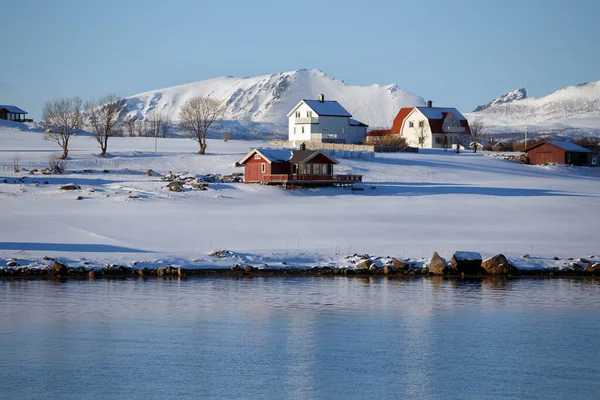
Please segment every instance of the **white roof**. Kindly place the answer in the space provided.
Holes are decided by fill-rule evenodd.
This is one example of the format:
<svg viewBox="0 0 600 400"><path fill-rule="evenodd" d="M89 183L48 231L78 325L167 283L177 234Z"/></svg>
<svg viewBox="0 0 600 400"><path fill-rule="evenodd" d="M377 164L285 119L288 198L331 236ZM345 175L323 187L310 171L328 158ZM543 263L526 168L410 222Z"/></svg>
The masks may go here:
<svg viewBox="0 0 600 400"><path fill-rule="evenodd" d="M299 102L287 115L288 117L303 103L307 104L317 115L322 116L331 116L348 117L353 116L336 101L330 100L323 101L315 100L310 100L304 99Z"/></svg>
<svg viewBox="0 0 600 400"><path fill-rule="evenodd" d="M568 141L546 141L549 143L553 145L563 149L567 151L580 152L590 152L590 150Z"/></svg>
<svg viewBox="0 0 600 400"><path fill-rule="evenodd" d="M258 151L270 161L272 162L283 161L288 161L293 155L292 149L276 148L257 148L256 150Z"/></svg>
<svg viewBox="0 0 600 400"><path fill-rule="evenodd" d="M444 117L443 113L451 112L454 116L460 120L466 120L466 118L455 108L430 107L415 107L418 109L429 119L437 120L445 118Z"/></svg>

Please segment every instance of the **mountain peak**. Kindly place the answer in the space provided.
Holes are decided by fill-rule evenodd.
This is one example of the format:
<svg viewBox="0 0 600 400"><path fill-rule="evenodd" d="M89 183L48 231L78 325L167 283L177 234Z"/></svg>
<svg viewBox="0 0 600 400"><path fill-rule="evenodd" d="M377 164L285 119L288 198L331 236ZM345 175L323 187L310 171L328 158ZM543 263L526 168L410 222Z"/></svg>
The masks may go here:
<svg viewBox="0 0 600 400"><path fill-rule="evenodd" d="M481 111L494 106L500 104L508 103L517 100L527 99L527 92L525 88L520 88L510 92L504 94L488 103L484 105L477 106L473 111L474 112Z"/></svg>

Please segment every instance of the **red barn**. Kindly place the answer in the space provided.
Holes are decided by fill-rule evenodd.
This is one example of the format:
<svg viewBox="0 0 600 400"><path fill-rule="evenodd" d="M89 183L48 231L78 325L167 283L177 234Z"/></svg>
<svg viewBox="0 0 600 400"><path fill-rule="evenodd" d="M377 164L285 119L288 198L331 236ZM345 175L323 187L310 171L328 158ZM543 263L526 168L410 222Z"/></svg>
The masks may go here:
<svg viewBox="0 0 600 400"><path fill-rule="evenodd" d="M524 151L528 156L530 164L561 163L582 166L587 165L588 154L590 150L570 142L562 141L549 141L543 140L525 149Z"/></svg>
<svg viewBox="0 0 600 400"><path fill-rule="evenodd" d="M320 150L266 149L268 148L252 149L238 164L245 166L244 183L279 184L295 186L315 186L350 185L362 181L362 175L335 175L332 170L338 161Z"/></svg>

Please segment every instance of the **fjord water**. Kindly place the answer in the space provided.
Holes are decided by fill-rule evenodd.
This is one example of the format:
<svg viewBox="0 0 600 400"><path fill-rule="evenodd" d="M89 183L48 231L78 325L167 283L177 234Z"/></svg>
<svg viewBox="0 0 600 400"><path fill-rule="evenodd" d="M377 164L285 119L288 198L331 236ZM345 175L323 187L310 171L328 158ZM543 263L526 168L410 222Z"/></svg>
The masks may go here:
<svg viewBox="0 0 600 400"><path fill-rule="evenodd" d="M579 279L462 281L438 279L312 278L205 278L181 280L146 279L75 281L0 281L0 399L166 399L170 398L381 399L598 399L600 387L600 281Z"/></svg>

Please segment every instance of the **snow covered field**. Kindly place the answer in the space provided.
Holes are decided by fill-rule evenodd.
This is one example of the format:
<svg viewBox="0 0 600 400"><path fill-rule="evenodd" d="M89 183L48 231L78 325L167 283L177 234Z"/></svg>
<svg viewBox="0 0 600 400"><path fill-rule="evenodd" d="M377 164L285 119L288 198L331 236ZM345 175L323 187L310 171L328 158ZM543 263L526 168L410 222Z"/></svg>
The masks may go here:
<svg viewBox="0 0 600 400"><path fill-rule="evenodd" d="M292 190L239 183L210 183L206 191L169 192L158 174L185 173L195 176L244 172L233 165L252 147L269 145L263 142L209 140L208 155L198 156L196 143L188 139L159 139L155 154L153 138L113 138L109 143L109 157L99 158L96 143L88 136L72 138L66 174L51 175L29 174L29 170L47 168L49 155L59 152L57 145L43 140L43 134L0 126L0 257L6 261L15 256L21 265L41 263L44 256L59 257L71 266L88 265L96 268L106 263L157 266L169 264L190 268L229 266L238 260L259 266L265 263L276 268L284 260L289 266L348 265L347 255L367 253L426 261L435 250L448 259L456 250L480 252L484 257L503 252L520 267L564 266L568 259L600 254L600 169L558 166L528 166L484 154L429 151L417 154L379 154L355 158L341 158L335 173L364 174L363 191L353 192L346 188ZM215 259L207 254L220 248L235 252L235 258ZM65 191L58 188L68 182L81 186L81 191ZM15 156L26 171L12 172ZM146 176L148 168L158 175Z"/></svg>

